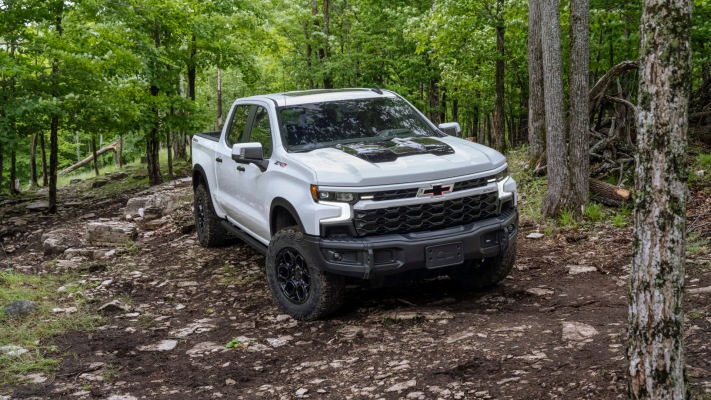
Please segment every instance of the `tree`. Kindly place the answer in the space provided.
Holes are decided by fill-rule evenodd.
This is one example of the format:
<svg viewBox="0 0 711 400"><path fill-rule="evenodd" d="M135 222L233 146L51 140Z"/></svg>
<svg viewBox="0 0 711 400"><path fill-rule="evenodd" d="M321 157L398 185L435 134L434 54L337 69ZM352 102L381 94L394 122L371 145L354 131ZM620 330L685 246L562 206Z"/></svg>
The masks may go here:
<svg viewBox="0 0 711 400"><path fill-rule="evenodd" d="M684 285L685 256L684 250L687 200L686 169L688 106L691 82L691 54L690 37L692 4L690 0L646 0L643 12L638 112L636 116L638 153L636 157L636 166L633 257L629 291L628 357L629 361L629 396L634 399L684 399L689 397L684 368L682 293Z"/></svg>
<svg viewBox="0 0 711 400"><path fill-rule="evenodd" d="M541 21L540 0L529 0L528 41L528 62L529 84L528 121L529 157L534 165L537 163L545 151L545 105L543 75L542 53L541 30Z"/></svg>
<svg viewBox="0 0 711 400"><path fill-rule="evenodd" d="M570 185L570 176L568 166L568 149L566 130L563 112L564 102L563 95L561 42L560 33L559 2L555 0L541 0L541 29L543 70L545 101L546 140L547 148L547 159L548 189L542 205L544 216L556 216L568 208L571 200Z"/></svg>
<svg viewBox="0 0 711 400"><path fill-rule="evenodd" d="M570 207L578 215L582 215L584 206L588 203L589 171L589 109L588 100L589 58L589 5L588 0L571 0L570 7L570 30L571 34L570 71L570 102L569 125L569 166L572 197Z"/></svg>

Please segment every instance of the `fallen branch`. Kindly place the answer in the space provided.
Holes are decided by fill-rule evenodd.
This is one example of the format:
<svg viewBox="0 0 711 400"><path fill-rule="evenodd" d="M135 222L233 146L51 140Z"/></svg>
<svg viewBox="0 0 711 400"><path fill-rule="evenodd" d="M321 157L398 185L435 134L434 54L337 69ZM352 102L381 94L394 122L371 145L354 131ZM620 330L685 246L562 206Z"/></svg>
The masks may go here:
<svg viewBox="0 0 711 400"><path fill-rule="evenodd" d="M94 159L93 153L92 155L71 166L66 168L58 173L58 175L62 175L73 171L80 167L89 163ZM112 144L97 151L96 154L97 157L109 151L116 153L118 148L118 141Z"/></svg>
<svg viewBox="0 0 711 400"><path fill-rule="evenodd" d="M603 97L603 95L614 78L627 72L628 71L638 68L638 61L624 61L614 66L601 77L589 92L589 109L591 113L596 108L599 102Z"/></svg>

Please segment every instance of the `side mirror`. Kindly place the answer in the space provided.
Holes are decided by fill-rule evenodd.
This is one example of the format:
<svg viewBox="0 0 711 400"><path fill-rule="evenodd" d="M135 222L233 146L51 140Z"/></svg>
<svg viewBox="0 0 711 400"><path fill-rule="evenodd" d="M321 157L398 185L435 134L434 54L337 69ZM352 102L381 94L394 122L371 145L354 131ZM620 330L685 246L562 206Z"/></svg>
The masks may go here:
<svg viewBox="0 0 711 400"><path fill-rule="evenodd" d="M263 172L268 168L268 160L264 160L263 155L263 151L261 143L241 143L239 144L234 144L232 148L232 154L231 156L234 161L241 164L253 164L259 168Z"/></svg>
<svg viewBox="0 0 711 400"><path fill-rule="evenodd" d="M443 123L439 124L438 128L442 131L448 135L453 136L459 137L461 132L461 128L458 122L450 122L448 123Z"/></svg>

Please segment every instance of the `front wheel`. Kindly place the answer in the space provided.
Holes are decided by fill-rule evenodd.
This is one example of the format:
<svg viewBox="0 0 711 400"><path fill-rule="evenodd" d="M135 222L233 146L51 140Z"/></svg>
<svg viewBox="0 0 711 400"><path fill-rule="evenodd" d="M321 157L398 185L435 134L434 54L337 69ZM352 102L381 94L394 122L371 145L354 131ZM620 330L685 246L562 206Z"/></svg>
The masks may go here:
<svg viewBox="0 0 711 400"><path fill-rule="evenodd" d="M476 289L483 289L495 286L506 278L512 270L516 259L516 243L514 240L501 255L489 258L476 262L472 261L464 263L461 267L455 268L451 276L460 285L464 287Z"/></svg>
<svg viewBox="0 0 711 400"><path fill-rule="evenodd" d="M322 318L332 313L342 305L344 297L344 278L322 271L315 267L315 258L303 243L304 235L297 225L279 230L273 237L269 246L266 258L266 275L271 292L277 303L286 313L299 320L313 320Z"/></svg>

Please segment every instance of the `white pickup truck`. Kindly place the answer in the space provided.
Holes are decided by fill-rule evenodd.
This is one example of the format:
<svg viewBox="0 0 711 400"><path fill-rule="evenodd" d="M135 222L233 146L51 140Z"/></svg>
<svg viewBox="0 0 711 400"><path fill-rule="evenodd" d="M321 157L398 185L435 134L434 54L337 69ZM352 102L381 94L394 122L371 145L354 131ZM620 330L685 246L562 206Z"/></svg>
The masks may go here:
<svg viewBox="0 0 711 400"><path fill-rule="evenodd" d="M343 89L302 91L242 98L234 102L222 132L197 133L192 140L193 180L197 234L200 244L207 247L221 245L231 236L236 236L266 255L266 274L273 297L285 312L302 321L321 318L335 311L343 303L345 279L380 285L445 274L474 289L495 285L509 275L515 260L518 220L516 184L509 175L505 157L491 148L454 137L461 130L456 122L435 126L406 100L393 92L377 89Z"/></svg>

